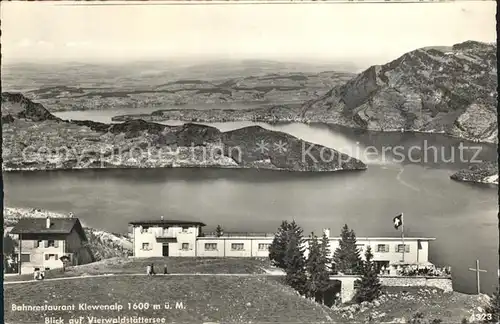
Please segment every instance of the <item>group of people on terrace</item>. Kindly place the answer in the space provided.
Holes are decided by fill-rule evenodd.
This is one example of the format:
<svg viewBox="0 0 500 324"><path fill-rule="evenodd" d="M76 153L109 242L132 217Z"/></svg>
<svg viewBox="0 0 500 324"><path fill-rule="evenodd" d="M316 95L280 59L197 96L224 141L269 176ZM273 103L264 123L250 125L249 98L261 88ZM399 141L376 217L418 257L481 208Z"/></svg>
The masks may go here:
<svg viewBox="0 0 500 324"><path fill-rule="evenodd" d="M432 265L421 266L419 265L406 265L404 266L400 266L396 267L396 274L403 276L425 276L440 277L451 276L451 267L445 267L439 268Z"/></svg>

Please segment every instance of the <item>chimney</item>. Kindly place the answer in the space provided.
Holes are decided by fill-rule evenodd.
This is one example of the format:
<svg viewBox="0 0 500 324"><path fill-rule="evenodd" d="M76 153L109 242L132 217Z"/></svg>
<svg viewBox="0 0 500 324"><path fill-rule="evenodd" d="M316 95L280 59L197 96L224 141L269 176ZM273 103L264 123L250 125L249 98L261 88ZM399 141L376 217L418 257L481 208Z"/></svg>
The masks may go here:
<svg viewBox="0 0 500 324"><path fill-rule="evenodd" d="M323 232L329 239L330 237L330 229L328 228L324 229L323 228Z"/></svg>
<svg viewBox="0 0 500 324"><path fill-rule="evenodd" d="M161 216L161 221L165 220L164 219L164 216Z"/></svg>
<svg viewBox="0 0 500 324"><path fill-rule="evenodd" d="M47 215L46 220L46 227L47 229L50 228L51 224L50 216L49 218Z"/></svg>

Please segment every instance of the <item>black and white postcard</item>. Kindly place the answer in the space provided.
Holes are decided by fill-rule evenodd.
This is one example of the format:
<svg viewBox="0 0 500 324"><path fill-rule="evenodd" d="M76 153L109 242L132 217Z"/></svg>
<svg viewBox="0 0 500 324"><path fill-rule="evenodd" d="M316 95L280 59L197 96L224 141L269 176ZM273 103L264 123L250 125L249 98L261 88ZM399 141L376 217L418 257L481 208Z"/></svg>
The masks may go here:
<svg viewBox="0 0 500 324"><path fill-rule="evenodd" d="M3 205L3 279L4 323L16 324L255 323L499 323L498 146L496 8L495 1L240 1L18 1L1 3L1 97Z"/></svg>

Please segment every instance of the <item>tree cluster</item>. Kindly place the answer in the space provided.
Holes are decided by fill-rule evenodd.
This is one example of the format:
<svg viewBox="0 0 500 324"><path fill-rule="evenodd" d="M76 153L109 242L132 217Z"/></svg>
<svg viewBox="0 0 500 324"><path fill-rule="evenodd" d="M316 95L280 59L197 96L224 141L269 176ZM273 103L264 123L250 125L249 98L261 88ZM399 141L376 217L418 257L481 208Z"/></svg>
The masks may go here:
<svg viewBox="0 0 500 324"><path fill-rule="evenodd" d="M342 228L339 246L335 251L332 260L329 245L329 238L324 232L320 239L313 232L307 240L303 236L303 230L294 222L283 221L277 231L273 241L269 248L269 257L274 266L281 268L286 273L285 280L287 284L306 297L315 299L318 303L326 303L327 295L332 293L333 285L329 278L332 273L359 275L363 276L356 282L357 290L355 298L357 302L371 301L380 295L380 283L377 270L372 260L373 256L369 248L366 254L366 261L361 261L360 252L356 245L356 237L354 231L349 229L347 225ZM305 256L305 248L307 242L309 255Z"/></svg>
<svg viewBox="0 0 500 324"><path fill-rule="evenodd" d="M295 221L289 222L283 221L276 234L272 243L269 248L269 258L275 266L284 270L286 274L285 278L285 282L301 294L322 303L324 299L324 295L330 286L329 277L330 271L329 266L331 262L329 258L328 238L324 235L321 241L313 234L308 241L303 237L303 231ZM306 259L305 250L307 241L309 245L309 254Z"/></svg>

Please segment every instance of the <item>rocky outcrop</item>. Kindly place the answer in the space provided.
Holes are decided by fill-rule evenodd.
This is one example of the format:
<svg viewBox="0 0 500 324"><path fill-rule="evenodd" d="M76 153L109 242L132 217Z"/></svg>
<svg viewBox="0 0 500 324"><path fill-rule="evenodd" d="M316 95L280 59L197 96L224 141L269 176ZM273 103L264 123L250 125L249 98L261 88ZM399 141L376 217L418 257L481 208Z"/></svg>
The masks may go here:
<svg viewBox="0 0 500 324"><path fill-rule="evenodd" d="M216 122L248 120L266 122L315 122L335 124L349 127L380 131L413 131L445 134L474 141L496 143L498 131L496 115L497 91L496 45L469 41L449 47L423 48L407 53L395 60L384 65L371 67L344 83L337 85L323 95L311 97L312 99L300 106L285 104L249 109L226 110L222 109L203 110L187 109L175 109L159 110L151 114L126 115L113 117L115 121L142 119L152 121L179 120L205 122Z"/></svg>
<svg viewBox="0 0 500 324"><path fill-rule="evenodd" d="M405 130L410 131L437 132L476 141L497 142L498 127L496 118L497 86L496 45L469 41L446 48L423 48L408 53L385 65L371 67L341 86L337 86L320 98L309 102L303 106L301 116L304 120L331 123L372 130L387 131Z"/></svg>
<svg viewBox="0 0 500 324"><path fill-rule="evenodd" d="M60 120L60 119L51 114L48 110L44 108L41 104L33 102L20 93L13 93L3 92L1 98L2 98L1 102L2 120L3 121L11 122L15 117L24 119L35 122L39 121L52 120Z"/></svg>
<svg viewBox="0 0 500 324"><path fill-rule="evenodd" d="M229 132L220 132L217 128L190 123L179 126L169 126L141 120L133 120L111 125L89 121L68 121L52 118L43 106L31 103L20 94L17 98L27 106L36 106L40 116L45 116L45 119L33 120L22 110L13 115L13 121L3 125L3 156L4 170L26 170L92 168L121 168L125 167L146 168L169 167L214 167L237 168L257 168L294 171L320 171L363 170L367 167L360 161L330 148L303 141L288 134L266 130L260 127L249 127ZM12 112L11 106L19 106L18 102L11 100L1 108Z"/></svg>
<svg viewBox="0 0 500 324"><path fill-rule="evenodd" d="M473 164L467 169L461 170L455 173L451 177L452 179L460 181L469 182L488 184L494 184L498 185L498 162L482 162L484 163Z"/></svg>

